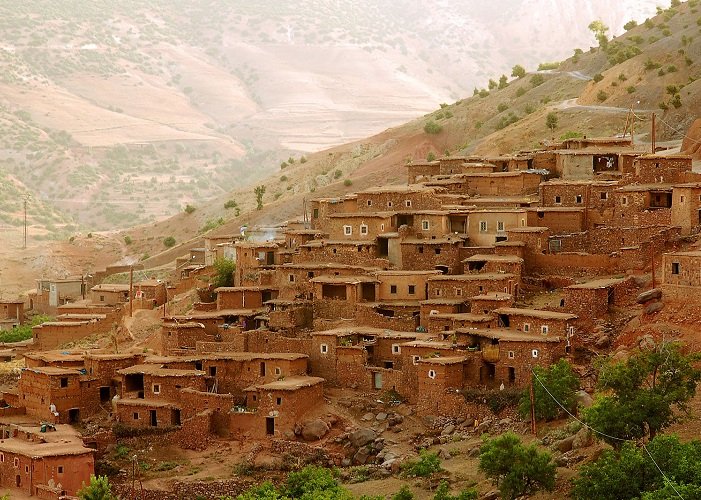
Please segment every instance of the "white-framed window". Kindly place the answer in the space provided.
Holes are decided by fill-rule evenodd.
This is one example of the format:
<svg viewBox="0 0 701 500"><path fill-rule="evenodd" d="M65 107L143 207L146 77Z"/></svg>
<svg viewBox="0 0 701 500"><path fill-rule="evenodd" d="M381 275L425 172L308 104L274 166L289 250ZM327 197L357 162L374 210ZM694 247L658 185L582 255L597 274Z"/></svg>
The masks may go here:
<svg viewBox="0 0 701 500"><path fill-rule="evenodd" d="M4 462L4 453L0 453L0 462Z"/></svg>
<svg viewBox="0 0 701 500"><path fill-rule="evenodd" d="M522 218L520 221L520 225L523 227L525 227L526 223L526 220Z"/></svg>
<svg viewBox="0 0 701 500"><path fill-rule="evenodd" d="M368 226L364 224L361 224L360 227L360 234L363 235L367 235L368 233Z"/></svg>
<svg viewBox="0 0 701 500"><path fill-rule="evenodd" d="M275 367L274 372L276 376L280 376L282 373L282 371L280 367Z"/></svg>
<svg viewBox="0 0 701 500"><path fill-rule="evenodd" d="M508 359L513 359L515 358L515 354L514 351L508 351Z"/></svg>
<svg viewBox="0 0 701 500"><path fill-rule="evenodd" d="M352 235L352 226L348 225L343 225L344 235Z"/></svg>
<svg viewBox="0 0 701 500"><path fill-rule="evenodd" d="M372 206L372 200L368 199L367 202L367 206Z"/></svg>
<svg viewBox="0 0 701 500"><path fill-rule="evenodd" d="M539 352L537 349L533 349L532 352L532 357L534 358L538 358Z"/></svg>
<svg viewBox="0 0 701 500"><path fill-rule="evenodd" d="M393 202L392 201L388 201L387 203L387 207L390 208L393 206Z"/></svg>
<svg viewBox="0 0 701 500"><path fill-rule="evenodd" d="M393 344L392 347L392 353L395 354L399 354L401 353L401 349L400 345L396 344Z"/></svg>
<svg viewBox="0 0 701 500"><path fill-rule="evenodd" d="M480 221L479 224L479 232L483 233L487 232L488 228L488 226L487 221Z"/></svg>
<svg viewBox="0 0 701 500"><path fill-rule="evenodd" d="M436 374L435 370L432 369L428 371L428 377L432 379L434 379L436 378Z"/></svg>
<svg viewBox="0 0 701 500"><path fill-rule="evenodd" d="M57 469L58 474L63 474L64 470L64 467L62 466L58 466Z"/></svg>
<svg viewBox="0 0 701 500"><path fill-rule="evenodd" d="M463 295L463 291L462 288L455 288L455 295L457 296L461 296Z"/></svg>
<svg viewBox="0 0 701 500"><path fill-rule="evenodd" d="M15 467L19 467L19 458L15 457L13 463Z"/></svg>
<svg viewBox="0 0 701 500"><path fill-rule="evenodd" d="M554 203L557 204L561 204L561 196L557 195L556 194Z"/></svg>
<svg viewBox="0 0 701 500"><path fill-rule="evenodd" d="M542 325L541 328L541 332L543 335L547 335L549 330L549 327L546 325Z"/></svg>
<svg viewBox="0 0 701 500"><path fill-rule="evenodd" d="M385 229L385 225L386 224L382 223L380 225L380 231L384 231Z"/></svg>
<svg viewBox="0 0 701 500"><path fill-rule="evenodd" d="M422 220L421 226L422 224L422 230L426 231L429 230L430 226L430 224L428 220Z"/></svg>
<svg viewBox="0 0 701 500"><path fill-rule="evenodd" d="M412 361L413 365L417 365L419 361L422 358L418 355L413 355L412 357Z"/></svg>
<svg viewBox="0 0 701 500"><path fill-rule="evenodd" d="M624 206L628 204L628 198L624 196L621 201L622 205L624 205Z"/></svg>
<svg viewBox="0 0 701 500"><path fill-rule="evenodd" d="M528 323L524 323L523 326L523 331L525 332L529 332L530 330L530 324Z"/></svg>
<svg viewBox="0 0 701 500"><path fill-rule="evenodd" d="M412 205L412 201L410 200L405 200L405 207L410 208Z"/></svg>
<svg viewBox="0 0 701 500"><path fill-rule="evenodd" d="M153 393L156 394L160 394L161 389L160 384L153 384Z"/></svg>
<svg viewBox="0 0 701 500"><path fill-rule="evenodd" d="M581 204L583 200L583 199L582 195L576 195L575 201L577 204Z"/></svg>
<svg viewBox="0 0 701 500"><path fill-rule="evenodd" d="M320 351L323 355L324 354L328 353L328 345L326 344L321 344L320 347Z"/></svg>
<svg viewBox="0 0 701 500"><path fill-rule="evenodd" d="M497 231L502 232L504 231L505 226L504 221L498 221L497 224Z"/></svg>

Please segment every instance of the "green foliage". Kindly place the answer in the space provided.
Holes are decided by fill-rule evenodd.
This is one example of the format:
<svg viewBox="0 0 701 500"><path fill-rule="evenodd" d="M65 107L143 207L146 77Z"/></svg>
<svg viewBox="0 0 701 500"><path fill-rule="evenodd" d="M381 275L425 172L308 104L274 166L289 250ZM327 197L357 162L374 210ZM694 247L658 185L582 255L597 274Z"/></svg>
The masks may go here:
<svg viewBox="0 0 701 500"><path fill-rule="evenodd" d="M498 83L492 79L490 79L488 83L488 89L490 90L494 90L498 88Z"/></svg>
<svg viewBox="0 0 701 500"><path fill-rule="evenodd" d="M536 87L541 85L545 80L544 76L540 74L536 74L531 77L530 82L533 87Z"/></svg>
<svg viewBox="0 0 701 500"><path fill-rule="evenodd" d="M254 192L256 199L256 210L261 210L263 207L263 197L266 191L266 186L264 185L259 185L254 188Z"/></svg>
<svg viewBox="0 0 701 500"><path fill-rule="evenodd" d="M224 218L220 217L217 219L210 219L206 221L204 225L200 228L199 233L204 233L221 226L225 224L225 222Z"/></svg>
<svg viewBox="0 0 701 500"><path fill-rule="evenodd" d="M224 207L226 209L236 208L238 206L236 201L234 200L229 200L225 202Z"/></svg>
<svg viewBox="0 0 701 500"><path fill-rule="evenodd" d="M687 402L694 396L701 374L693 365L699 355L683 355L678 344L670 343L663 343L653 349L639 352L623 362L608 361L599 371L597 388L601 393L592 406L583 411L584 419L590 426L616 439L604 437L605 441L615 447L620 447L622 442L617 439L638 439L647 436L654 437L657 433L677 420L679 413L687 410Z"/></svg>
<svg viewBox="0 0 701 500"><path fill-rule="evenodd" d="M287 181L288 179L288 177L284 175L280 177L280 181L283 182Z"/></svg>
<svg viewBox="0 0 701 500"><path fill-rule="evenodd" d="M638 25L637 21L633 20L631 20L624 24L623 28L627 31L628 31L638 26Z"/></svg>
<svg viewBox="0 0 701 500"><path fill-rule="evenodd" d="M608 38L606 34L609 29L601 20L595 20L588 25L588 29L593 32L594 35L599 44L599 48L606 49L608 45Z"/></svg>
<svg viewBox="0 0 701 500"><path fill-rule="evenodd" d="M82 487L77 493L78 498L82 500L117 500L118 497L112 493L110 484L107 476L97 476L91 475L89 484Z"/></svg>
<svg viewBox="0 0 701 500"><path fill-rule="evenodd" d="M481 98L485 98L489 96L489 91L486 89L481 89L479 92L480 99Z"/></svg>
<svg viewBox="0 0 701 500"><path fill-rule="evenodd" d="M559 139L562 141L573 138L579 138L584 136L584 134L580 132L572 131L568 131L561 135Z"/></svg>
<svg viewBox="0 0 701 500"><path fill-rule="evenodd" d="M495 127L496 130L500 130L505 128L510 125L517 122L520 118L513 112L509 112L508 115L500 117L500 118Z"/></svg>
<svg viewBox="0 0 701 500"><path fill-rule="evenodd" d="M348 187L352 185L353 184L351 179L345 179L343 182L344 186Z"/></svg>
<svg viewBox="0 0 701 500"><path fill-rule="evenodd" d="M219 258L215 260L213 265L215 272L213 283L214 287L220 287L233 286L234 280L234 274L236 267L236 263L232 260L224 258Z"/></svg>
<svg viewBox="0 0 701 500"><path fill-rule="evenodd" d="M411 491L407 485L404 485L399 491L391 497L391 500L412 500L415 498L413 493Z"/></svg>
<svg viewBox="0 0 701 500"><path fill-rule="evenodd" d="M173 247L176 243L176 241L174 237L173 236L169 236L165 238L164 238L163 242L164 246L169 247L167 248Z"/></svg>
<svg viewBox="0 0 701 500"><path fill-rule="evenodd" d="M626 90L628 94L632 94L636 92L637 88L635 86L631 85L626 88Z"/></svg>
<svg viewBox="0 0 701 500"><path fill-rule="evenodd" d="M439 124L434 121L430 120L424 125L424 129L423 127L425 133L435 135L440 133L443 129L443 127Z"/></svg>
<svg viewBox="0 0 701 500"><path fill-rule="evenodd" d="M550 70L554 70L560 67L560 62L546 62L544 63L540 63L538 67L538 71Z"/></svg>
<svg viewBox="0 0 701 500"><path fill-rule="evenodd" d="M451 495L449 485L447 481L441 481L437 489L433 500L477 500L478 494L476 490L472 488L466 489L462 491L456 495Z"/></svg>
<svg viewBox="0 0 701 500"><path fill-rule="evenodd" d="M559 120L556 113L554 112L549 112L546 116L546 127L554 131L554 129L558 126L558 122Z"/></svg>
<svg viewBox="0 0 701 500"><path fill-rule="evenodd" d="M283 170L288 167L288 163L284 161L282 161L280 165L280 168Z"/></svg>
<svg viewBox="0 0 701 500"><path fill-rule="evenodd" d="M516 65L512 67L512 72L511 76L519 78L519 79L522 78L526 75L526 71L524 67L520 65Z"/></svg>
<svg viewBox="0 0 701 500"><path fill-rule="evenodd" d="M192 214L196 209L195 207L189 204L186 204L184 211L187 214Z"/></svg>
<svg viewBox="0 0 701 500"><path fill-rule="evenodd" d="M604 78L602 74L600 73L598 73L593 76L593 81L597 83L603 80Z"/></svg>
<svg viewBox="0 0 701 500"><path fill-rule="evenodd" d="M131 245L133 242L132 238L128 235L125 235L123 239L126 245Z"/></svg>
<svg viewBox="0 0 701 500"><path fill-rule="evenodd" d="M479 461L479 469L492 479L499 489L503 499L512 500L520 496L532 494L541 489L552 491L555 485L556 467L549 452L539 452L535 445L524 446L518 436L510 431L498 437L488 440L481 446Z"/></svg>
<svg viewBox="0 0 701 500"><path fill-rule="evenodd" d="M499 83L498 88L501 89L506 88L508 85L508 79L506 75L502 74L499 80Z"/></svg>
<svg viewBox="0 0 701 500"><path fill-rule="evenodd" d="M436 157L435 153L432 151L431 151L427 154L426 161L430 162L435 161Z"/></svg>
<svg viewBox="0 0 701 500"><path fill-rule="evenodd" d="M700 498L701 488L701 478L697 464L701 462L701 443L697 440L682 444L676 436L657 436L647 444L647 451L637 447L631 442L625 442L619 452L606 450L597 461L581 466L578 477L573 481L572 497L576 500L592 499L611 500L643 499L648 500L668 499L677 497L670 485L666 482L653 462L652 458L672 481L683 498Z"/></svg>
<svg viewBox="0 0 701 500"><path fill-rule="evenodd" d="M402 464L403 473L407 476L412 477L426 477L442 470L440 459L436 453L432 453L425 450L421 450L418 459L408 461Z"/></svg>
<svg viewBox="0 0 701 500"><path fill-rule="evenodd" d="M54 320L52 317L45 315L38 315L33 317L31 321L27 324L17 326L8 331L0 331L0 342L10 343L14 342L18 342L32 338L33 334L32 331L32 327Z"/></svg>
<svg viewBox="0 0 701 500"><path fill-rule="evenodd" d="M500 103L497 107L498 112L502 112L509 108L509 105L505 103Z"/></svg>
<svg viewBox="0 0 701 500"><path fill-rule="evenodd" d="M607 100L609 96L605 91L601 90L597 93L597 99L599 102L603 102Z"/></svg>
<svg viewBox="0 0 701 500"><path fill-rule="evenodd" d="M238 496L236 500L352 500L352 495L339 484L330 469L320 467L308 466L297 472L290 473L285 483L277 488L269 481L250 489Z"/></svg>
<svg viewBox="0 0 701 500"><path fill-rule="evenodd" d="M523 96L526 92L526 89L522 87L519 87L516 92L516 96L519 97Z"/></svg>
<svg viewBox="0 0 701 500"><path fill-rule="evenodd" d="M343 174L342 170L338 169L337 168L334 172L334 179L339 179Z"/></svg>
<svg viewBox="0 0 701 500"><path fill-rule="evenodd" d="M520 398L520 390L509 388L503 390L493 389L468 388L461 391L462 394L466 401L472 403L483 404L486 402L487 407L496 415L505 408L517 406Z"/></svg>
<svg viewBox="0 0 701 500"><path fill-rule="evenodd" d="M561 415L562 410L555 400L559 402L572 413L576 408L575 392L579 387L579 380L566 360L562 359L555 364L547 368L537 366L533 368L535 375L532 380L535 406L534 407L536 419L543 420L552 420ZM531 411L530 394L528 388L523 392L519 405L519 410L522 416L527 417Z"/></svg>
<svg viewBox="0 0 701 500"><path fill-rule="evenodd" d="M654 61L650 58L649 58L645 61L644 66L644 70L648 71L660 68L661 66L660 64Z"/></svg>
<svg viewBox="0 0 701 500"><path fill-rule="evenodd" d="M300 159L300 163L303 164L307 162L307 160L306 156L302 156Z"/></svg>

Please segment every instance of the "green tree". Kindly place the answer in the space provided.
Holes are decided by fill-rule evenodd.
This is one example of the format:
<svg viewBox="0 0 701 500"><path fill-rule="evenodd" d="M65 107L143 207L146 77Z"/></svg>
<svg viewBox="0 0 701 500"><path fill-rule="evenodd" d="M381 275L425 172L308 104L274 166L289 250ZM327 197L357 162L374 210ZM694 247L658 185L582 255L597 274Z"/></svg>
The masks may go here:
<svg viewBox="0 0 701 500"><path fill-rule="evenodd" d="M504 74L502 74L499 80L498 88L501 89L503 89L507 87L508 85L508 79L506 75Z"/></svg>
<svg viewBox="0 0 701 500"><path fill-rule="evenodd" d="M447 481L441 481L437 489L433 500L475 500L478 498L478 494L476 490L472 488L466 489L462 491L456 495L451 495L449 485Z"/></svg>
<svg viewBox="0 0 701 500"><path fill-rule="evenodd" d="M420 450L418 460L411 460L402 464L402 470L407 476L414 477L425 477L442 470L440 459L436 453L429 452L426 450Z"/></svg>
<svg viewBox="0 0 701 500"><path fill-rule="evenodd" d="M558 118L555 112L549 112L546 117L546 127L553 131L557 128L558 124Z"/></svg>
<svg viewBox="0 0 701 500"><path fill-rule="evenodd" d="M404 485L397 493L392 496L391 500L412 500L415 498L413 493L411 491L407 485Z"/></svg>
<svg viewBox="0 0 701 500"><path fill-rule="evenodd" d="M541 85L545 80L544 76L540 74L536 74L531 77L530 82L533 87L536 87Z"/></svg>
<svg viewBox="0 0 701 500"><path fill-rule="evenodd" d="M282 495L271 482L265 482L260 485L252 488L237 496L237 500L291 500L289 497ZM230 497L222 497L221 500L234 500Z"/></svg>
<svg viewBox="0 0 701 500"><path fill-rule="evenodd" d="M254 191L257 205L255 209L260 210L263 208L263 197L266 191L266 187L265 185L255 186Z"/></svg>
<svg viewBox="0 0 701 500"><path fill-rule="evenodd" d="M323 467L308 466L297 472L290 473L286 482L281 489L281 493L288 497L301 500L352 500L352 495L340 485L334 476L331 470Z"/></svg>
<svg viewBox="0 0 701 500"><path fill-rule="evenodd" d="M169 236L165 238L164 238L163 242L164 246L169 247L167 248L173 247L176 243L176 241L174 237L173 236Z"/></svg>
<svg viewBox="0 0 701 500"><path fill-rule="evenodd" d="M226 209L236 208L238 206L236 201L234 200L229 200L225 202L224 207Z"/></svg>
<svg viewBox="0 0 701 500"><path fill-rule="evenodd" d="M492 79L489 79L488 85L488 89L490 90L494 90L498 88L498 83Z"/></svg>
<svg viewBox="0 0 701 500"><path fill-rule="evenodd" d="M599 44L599 48L606 49L608 45L608 40L607 33L609 29L601 20L595 20L589 24L588 28L594 35Z"/></svg>
<svg viewBox="0 0 701 500"><path fill-rule="evenodd" d="M526 74L526 71L524 67L520 65L516 65L512 67L512 72L511 76L519 78L523 78Z"/></svg>
<svg viewBox="0 0 701 500"><path fill-rule="evenodd" d="M511 432L507 432L499 437L487 440L480 449L479 469L492 479L499 489L504 499L511 500L524 495L530 495L541 489L552 491L555 485L556 467L549 452L539 452L535 445L524 446L518 436Z"/></svg>
<svg viewBox="0 0 701 500"><path fill-rule="evenodd" d="M607 450L595 461L585 465L580 468L578 477L573 480L572 496L576 500L624 500L641 498L647 500L669 499L677 497L673 489L661 475L656 463L674 483L674 487L680 492L687 491L686 495L682 493L682 498L700 498L697 493L701 491L701 475L698 471L698 465L701 461L701 442L696 440L682 444L677 437L659 435L647 444L646 450L629 441L624 443L620 451Z"/></svg>
<svg viewBox="0 0 701 500"><path fill-rule="evenodd" d="M185 213L189 214L193 213L196 209L193 205L187 204L184 210L185 212Z"/></svg>
<svg viewBox="0 0 701 500"><path fill-rule="evenodd" d="M592 427L609 436L602 438L617 449L622 445L622 440L638 439L647 436L654 438L657 433L676 421L680 412L687 412L687 403L695 394L697 385L701 377L701 372L692 365L699 358L698 354L684 356L678 343L662 343L653 349L641 351L622 362L608 361L599 370L597 387L601 393L592 406L584 411L584 419Z"/></svg>
<svg viewBox="0 0 701 500"><path fill-rule="evenodd" d="M571 412L576 410L575 392L579 387L579 380L566 360L562 359L548 368L538 366L533 369L535 374L532 378L535 405L534 406L536 419L543 420L552 420L561 415L563 411L558 402ZM531 411L530 392L527 388L523 393L519 403L519 411L523 417L529 416Z"/></svg>
<svg viewBox="0 0 701 500"><path fill-rule="evenodd" d="M97 476L91 475L89 484L82 487L77 493L78 498L82 500L117 500L118 497L112 493L110 484L107 476Z"/></svg>
<svg viewBox="0 0 701 500"><path fill-rule="evenodd" d="M624 27L624 30L628 31L638 26L638 25L637 21L633 20L631 20L624 24L623 29Z"/></svg>
<svg viewBox="0 0 701 500"><path fill-rule="evenodd" d="M430 162L435 161L436 157L435 153L433 151L429 151L428 155L427 153L426 161Z"/></svg>
<svg viewBox="0 0 701 500"><path fill-rule="evenodd" d="M425 133L434 135L438 134L442 131L443 127L439 124L432 120L429 120L424 126L424 131Z"/></svg>
<svg viewBox="0 0 701 500"><path fill-rule="evenodd" d="M215 260L213 265L215 273L213 284L216 287L222 287L233 286L234 282L234 277L233 277L236 267L236 263L232 260L224 258L219 258Z"/></svg>

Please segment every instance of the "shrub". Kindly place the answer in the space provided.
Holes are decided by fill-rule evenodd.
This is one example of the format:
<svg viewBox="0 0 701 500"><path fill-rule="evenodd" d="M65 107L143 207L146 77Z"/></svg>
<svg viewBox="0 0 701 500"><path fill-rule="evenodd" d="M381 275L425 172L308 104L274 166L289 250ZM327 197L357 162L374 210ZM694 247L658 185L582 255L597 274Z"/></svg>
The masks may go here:
<svg viewBox="0 0 701 500"><path fill-rule="evenodd" d="M538 74L531 76L530 82L533 87L535 87L539 86L544 83L545 79L542 75Z"/></svg>
<svg viewBox="0 0 701 500"><path fill-rule="evenodd" d="M508 104L504 103L500 103L497 108L498 112L502 112L509 108Z"/></svg>
<svg viewBox="0 0 701 500"><path fill-rule="evenodd" d="M519 78L519 79L524 77L526 75L526 71L524 67L520 65L516 65L512 68L512 72L511 76Z"/></svg>
<svg viewBox="0 0 701 500"><path fill-rule="evenodd" d="M303 164L307 162L307 160L305 156L302 156L300 159L300 163Z"/></svg>
<svg viewBox="0 0 701 500"><path fill-rule="evenodd" d="M597 100L601 102L602 102L607 100L609 96L608 95L605 91L601 90L597 93Z"/></svg>
<svg viewBox="0 0 701 500"><path fill-rule="evenodd" d="M627 80L627 78L625 74L621 73L620 75L619 73L618 79L623 82Z"/></svg>
<svg viewBox="0 0 701 500"><path fill-rule="evenodd" d="M256 210L261 210L263 207L263 197L266 191L266 186L264 185L259 185L254 188L254 194L256 198Z"/></svg>
<svg viewBox="0 0 701 500"><path fill-rule="evenodd" d="M519 87L516 92L516 96L519 97L523 96L526 92L526 91L523 87Z"/></svg>
<svg viewBox="0 0 701 500"><path fill-rule="evenodd" d="M407 485L404 485L398 492L391 497L391 500L412 500L415 498L413 493L411 491Z"/></svg>
<svg viewBox="0 0 701 500"><path fill-rule="evenodd" d="M126 245L131 245L133 241L131 237L129 235L125 235L124 238L123 238Z"/></svg>
<svg viewBox="0 0 701 500"><path fill-rule="evenodd" d="M559 62L546 62L544 63L540 63L538 67L538 71L551 70L553 70L559 68L560 64Z"/></svg>
<svg viewBox="0 0 701 500"><path fill-rule="evenodd" d="M626 89L629 94L632 94L636 92L636 87L631 85L632 86L628 86Z"/></svg>
<svg viewBox="0 0 701 500"><path fill-rule="evenodd" d="M432 453L421 449L418 460L411 460L402 464L402 469L405 475L411 477L426 477L442 470L440 459L436 453Z"/></svg>
<svg viewBox="0 0 701 500"><path fill-rule="evenodd" d="M343 185L347 187L352 185L352 180L347 178L347 179L344 180Z"/></svg>
<svg viewBox="0 0 701 500"><path fill-rule="evenodd" d="M628 31L638 26L638 25L637 21L633 20L631 20L624 24L624 26L623 26L626 31Z"/></svg>
<svg viewBox="0 0 701 500"><path fill-rule="evenodd" d="M287 181L288 179L288 177L284 175L280 177L280 181L283 182Z"/></svg>
<svg viewBox="0 0 701 500"><path fill-rule="evenodd" d="M437 489L433 500L475 500L478 498L478 494L476 490L472 488L463 490L459 494L455 495L450 494L450 490L449 485L447 481L441 481Z"/></svg>
<svg viewBox="0 0 701 500"><path fill-rule="evenodd" d="M169 247L167 248L173 247L176 243L176 241L174 237L173 236L169 236L165 238L164 238L163 242L164 246Z"/></svg>
<svg viewBox="0 0 701 500"><path fill-rule="evenodd" d="M593 81L597 83L603 80L604 78L602 74L600 73L598 73L593 76Z"/></svg>
<svg viewBox="0 0 701 500"><path fill-rule="evenodd" d="M184 209L184 212L187 214L192 214L196 209L195 207L189 204L187 204Z"/></svg>
<svg viewBox="0 0 701 500"><path fill-rule="evenodd" d="M479 97L481 98L485 98L489 96L489 91L486 89L481 89L479 92Z"/></svg>
<svg viewBox="0 0 701 500"><path fill-rule="evenodd" d="M236 267L236 263L232 260L224 258L219 258L214 261L213 265L215 272L213 283L214 287L222 287L233 286L234 278L234 274Z"/></svg>
<svg viewBox="0 0 701 500"><path fill-rule="evenodd" d="M288 167L288 163L284 161L282 163L281 161L280 168L283 169L284 169Z"/></svg>
<svg viewBox="0 0 701 500"><path fill-rule="evenodd" d="M427 154L426 161L430 162L435 161L436 157L435 153L432 151L431 151Z"/></svg>
<svg viewBox="0 0 701 500"><path fill-rule="evenodd" d="M677 67L674 65L669 65L667 68L667 73L673 73L678 71Z"/></svg>
<svg viewBox="0 0 701 500"><path fill-rule="evenodd" d="M557 114L553 112L549 112L546 117L546 127L552 130L553 130L557 127L558 123L558 119Z"/></svg>
<svg viewBox="0 0 701 500"><path fill-rule="evenodd" d="M424 132L430 134L434 135L438 134L442 131L443 127L439 124L431 120L429 120L424 126Z"/></svg>
<svg viewBox="0 0 701 500"><path fill-rule="evenodd" d="M657 63L650 58L649 58L645 61L644 65L644 69L650 71L648 70L652 70L660 68L662 66L658 63Z"/></svg>
<svg viewBox="0 0 701 500"><path fill-rule="evenodd" d="M224 207L226 209L236 208L237 206L237 202L234 200L227 200L229 201L225 202Z"/></svg>
<svg viewBox="0 0 701 500"><path fill-rule="evenodd" d="M82 500L116 500L119 498L112 493L110 484L107 476L97 476L91 475L89 484L82 487L77 493L78 498Z"/></svg>

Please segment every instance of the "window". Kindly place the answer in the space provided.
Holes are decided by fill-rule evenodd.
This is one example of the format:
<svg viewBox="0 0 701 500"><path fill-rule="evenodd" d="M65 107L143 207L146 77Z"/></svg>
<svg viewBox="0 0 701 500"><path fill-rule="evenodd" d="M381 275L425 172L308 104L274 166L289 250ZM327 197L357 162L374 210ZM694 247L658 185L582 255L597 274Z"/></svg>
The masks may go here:
<svg viewBox="0 0 701 500"><path fill-rule="evenodd" d="M520 224L523 228L524 227L526 222L525 219L522 218L520 222Z"/></svg>
<svg viewBox="0 0 701 500"><path fill-rule="evenodd" d="M401 347L397 344L393 344L392 347L392 353L395 354L400 354L401 352Z"/></svg>
<svg viewBox="0 0 701 500"><path fill-rule="evenodd" d="M390 285L390 293L392 294L396 294L397 292L397 286L395 285Z"/></svg>
<svg viewBox="0 0 701 500"><path fill-rule="evenodd" d="M280 376L282 373L282 371L280 367L275 367L274 371L276 376Z"/></svg>
<svg viewBox="0 0 701 500"><path fill-rule="evenodd" d="M276 400L276 405L278 405L278 406L282 404L282 399L281 397L277 397Z"/></svg>
<svg viewBox="0 0 701 500"><path fill-rule="evenodd" d="M422 220L422 230L426 231L429 230L430 226L429 221L427 220Z"/></svg>
<svg viewBox="0 0 701 500"><path fill-rule="evenodd" d="M440 255L441 253L441 248L435 248L434 251L435 255Z"/></svg>
<svg viewBox="0 0 701 500"><path fill-rule="evenodd" d="M380 225L380 231L384 231L385 229L385 224L383 223L381 224Z"/></svg>
<svg viewBox="0 0 701 500"><path fill-rule="evenodd" d="M561 204L561 198L558 194L558 196L555 196L555 204Z"/></svg>
<svg viewBox="0 0 701 500"><path fill-rule="evenodd" d="M487 232L488 228L487 221L480 221L479 224L479 232L483 233Z"/></svg>
<svg viewBox="0 0 701 500"><path fill-rule="evenodd" d="M543 335L547 335L549 330L549 327L546 325L542 325L541 328L541 332Z"/></svg>
<svg viewBox="0 0 701 500"><path fill-rule="evenodd" d="M57 469L58 473L61 474L62 474L64 470L63 466L58 466Z"/></svg>
<svg viewBox="0 0 701 500"><path fill-rule="evenodd" d="M367 206L372 206L372 200L368 199L367 202Z"/></svg>
<svg viewBox="0 0 701 500"><path fill-rule="evenodd" d="M415 293L415 285L408 285L408 294L410 295L414 295Z"/></svg>
<svg viewBox="0 0 701 500"><path fill-rule="evenodd" d="M423 254L424 252L424 247L422 246L418 246L417 249L418 253Z"/></svg>
<svg viewBox="0 0 701 500"><path fill-rule="evenodd" d="M368 226L364 224L363 223L360 227L360 234L363 235L367 235L368 233Z"/></svg>
<svg viewBox="0 0 701 500"><path fill-rule="evenodd" d="M503 221L498 221L497 224L497 231L502 232L504 231L504 228L505 226Z"/></svg>
<svg viewBox="0 0 701 500"><path fill-rule="evenodd" d="M429 370L428 373L428 377L435 380L436 374L435 370Z"/></svg>
<svg viewBox="0 0 701 500"><path fill-rule="evenodd" d="M15 457L13 463L15 467L19 467L19 458Z"/></svg>
<svg viewBox="0 0 701 500"><path fill-rule="evenodd" d="M66 377L62 377L60 380L60 386L61 388L65 388L68 387L68 378Z"/></svg>
<svg viewBox="0 0 701 500"><path fill-rule="evenodd" d="M153 387L153 393L156 394L160 394L160 384L154 384Z"/></svg>
<svg viewBox="0 0 701 500"><path fill-rule="evenodd" d="M138 412L134 412L133 415L133 419L135 420L139 420L139 414Z"/></svg>
<svg viewBox="0 0 701 500"><path fill-rule="evenodd" d="M100 295L99 299L100 299L101 302L104 302L105 301L105 297L104 295Z"/></svg>
<svg viewBox="0 0 701 500"><path fill-rule="evenodd" d="M462 296L463 292L464 291L460 288L456 288L455 291L455 295L458 296Z"/></svg>
<svg viewBox="0 0 701 500"><path fill-rule="evenodd" d="M308 278L310 278L310 279L314 277L314 273L313 271L309 271L307 274Z"/></svg>
<svg viewBox="0 0 701 500"><path fill-rule="evenodd" d="M606 192L601 192L600 195L600 199L603 200L607 200L608 198L608 193Z"/></svg>
<svg viewBox="0 0 701 500"><path fill-rule="evenodd" d="M508 359L513 359L515 358L515 354L514 351L508 351Z"/></svg>
<svg viewBox="0 0 701 500"><path fill-rule="evenodd" d="M412 201L410 200L405 200L405 205L408 209L409 208L412 206Z"/></svg>
<svg viewBox="0 0 701 500"><path fill-rule="evenodd" d="M672 274L676 275L680 274L680 264L677 262L673 262L672 265Z"/></svg>
<svg viewBox="0 0 701 500"><path fill-rule="evenodd" d="M685 202L685 198L684 196L680 196L680 202L683 203Z"/></svg>
<svg viewBox="0 0 701 500"><path fill-rule="evenodd" d="M320 351L323 355L324 354L328 353L328 345L326 344L321 344L320 347Z"/></svg>
<svg viewBox="0 0 701 500"><path fill-rule="evenodd" d="M533 349L532 352L532 356L533 358L537 358L539 353L540 352L536 349Z"/></svg>
<svg viewBox="0 0 701 500"><path fill-rule="evenodd" d="M576 196L575 200L577 204L581 204L583 200L583 199L582 195L576 195Z"/></svg>
<svg viewBox="0 0 701 500"><path fill-rule="evenodd" d="M622 197L621 203L623 204L621 205L626 205L628 204L628 200L627 197Z"/></svg>
<svg viewBox="0 0 701 500"><path fill-rule="evenodd" d="M319 216L319 210L318 208L314 208L312 217L314 218L318 218Z"/></svg>
<svg viewBox="0 0 701 500"><path fill-rule="evenodd" d="M4 453L0 453L0 462L4 462Z"/></svg>
<svg viewBox="0 0 701 500"><path fill-rule="evenodd" d="M387 203L387 207L390 208L393 206L393 202L392 201L388 201Z"/></svg>
<svg viewBox="0 0 701 500"><path fill-rule="evenodd" d="M435 292L435 296L438 297L442 295L441 291L440 289L436 289Z"/></svg>
<svg viewBox="0 0 701 500"><path fill-rule="evenodd" d="M413 355L412 357L412 361L413 365L417 365L421 357L417 355Z"/></svg>
<svg viewBox="0 0 701 500"><path fill-rule="evenodd" d="M290 274L289 277L289 281L290 283L294 283L295 281L295 276L294 274Z"/></svg>
<svg viewBox="0 0 701 500"><path fill-rule="evenodd" d="M351 235L352 233L352 226L348 225L343 225L344 235Z"/></svg>
<svg viewBox="0 0 701 500"><path fill-rule="evenodd" d="M530 330L530 324L528 323L524 323L523 326L523 331L525 332L529 332Z"/></svg>

